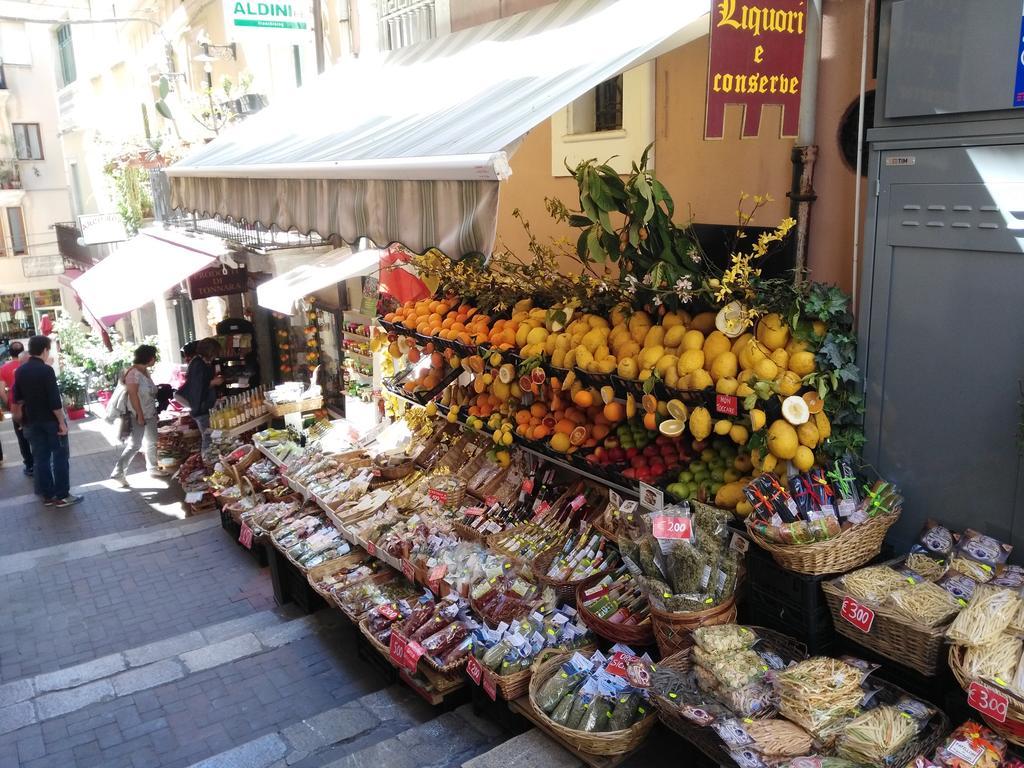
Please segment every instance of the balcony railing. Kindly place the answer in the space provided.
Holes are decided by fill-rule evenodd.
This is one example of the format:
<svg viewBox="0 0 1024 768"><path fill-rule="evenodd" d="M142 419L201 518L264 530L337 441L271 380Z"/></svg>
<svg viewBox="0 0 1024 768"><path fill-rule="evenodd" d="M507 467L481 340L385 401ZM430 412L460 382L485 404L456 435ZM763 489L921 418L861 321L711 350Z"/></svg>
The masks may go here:
<svg viewBox="0 0 1024 768"><path fill-rule="evenodd" d="M75 266L93 266L107 256L111 251L110 245L83 245L79 241L83 234L74 222L58 222L53 225L57 238L58 251L66 262L73 262Z"/></svg>

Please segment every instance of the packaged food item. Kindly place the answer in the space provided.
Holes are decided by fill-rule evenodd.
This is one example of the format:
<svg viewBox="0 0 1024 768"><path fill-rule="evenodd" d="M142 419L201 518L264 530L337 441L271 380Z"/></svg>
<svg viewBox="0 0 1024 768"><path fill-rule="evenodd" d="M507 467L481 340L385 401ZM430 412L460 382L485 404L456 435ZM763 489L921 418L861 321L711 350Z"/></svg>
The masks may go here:
<svg viewBox="0 0 1024 768"><path fill-rule="evenodd" d="M907 621L927 627L941 626L961 610L962 606L951 593L928 581L925 581L893 592L889 597L885 604L891 611Z"/></svg>
<svg viewBox="0 0 1024 768"><path fill-rule="evenodd" d="M944 743L935 753L934 760L936 764L945 768L999 768L1007 748L1006 742L989 729L973 721L966 721L951 733Z"/></svg>
<svg viewBox="0 0 1024 768"><path fill-rule="evenodd" d="M1004 634L987 644L968 647L964 655L964 670L969 679L991 680L1001 687L1011 687L1015 681L1022 650L1024 646L1020 638Z"/></svg>
<svg viewBox="0 0 1024 768"><path fill-rule="evenodd" d="M959 613L947 631L947 638L958 645L971 646L986 645L992 642L1007 629L1020 607L1021 600L1018 594L1007 589L985 585L980 585L966 608Z"/></svg>
<svg viewBox="0 0 1024 768"><path fill-rule="evenodd" d="M839 756L870 765L887 765L890 757L912 739L918 732L917 721L896 707L883 705L873 708L856 718L846 726L844 733L839 737L838 748Z"/></svg>
<svg viewBox="0 0 1024 768"><path fill-rule="evenodd" d="M643 718L646 713L644 697L638 691L629 691L621 694L616 698L608 724L608 731L625 730Z"/></svg>
<svg viewBox="0 0 1024 768"><path fill-rule="evenodd" d="M1018 590L1024 586L1024 566L1003 564L996 568L994 576L990 583L995 586L1000 586Z"/></svg>
<svg viewBox="0 0 1024 768"><path fill-rule="evenodd" d="M571 660L562 665L560 669L543 684L537 694L537 705L547 713L551 714L565 695L575 692L584 679L584 670L580 668Z"/></svg>
<svg viewBox="0 0 1024 768"><path fill-rule="evenodd" d="M721 654L731 651L747 649L755 645L759 638L757 634L750 628L734 624L723 624L710 626L700 627L693 631L694 640L700 649L710 654Z"/></svg>
<svg viewBox="0 0 1024 768"><path fill-rule="evenodd" d="M950 570L943 575L936 583L955 597L964 607L971 601L978 586L978 582L966 575Z"/></svg>
<svg viewBox="0 0 1024 768"><path fill-rule="evenodd" d="M876 605L882 605L894 592L909 588L914 582L905 575L889 566L879 565L860 569L847 574L842 579L842 586L844 591L858 600Z"/></svg>
<svg viewBox="0 0 1024 768"><path fill-rule="evenodd" d="M753 740L753 746L763 755L770 758L789 757L806 755L812 751L813 746L811 737L806 731L795 724L783 719L763 719L744 723L744 729Z"/></svg>
<svg viewBox="0 0 1024 768"><path fill-rule="evenodd" d="M967 529L962 535L956 547L956 552L964 557L989 566L991 570L1007 561L1012 550L1012 546L1001 542L994 538L978 532L972 529Z"/></svg>
<svg viewBox="0 0 1024 768"><path fill-rule="evenodd" d="M776 691L779 697L779 707L781 714L812 733L858 706L863 696L861 688L862 671L838 659L827 657L815 657L774 673Z"/></svg>

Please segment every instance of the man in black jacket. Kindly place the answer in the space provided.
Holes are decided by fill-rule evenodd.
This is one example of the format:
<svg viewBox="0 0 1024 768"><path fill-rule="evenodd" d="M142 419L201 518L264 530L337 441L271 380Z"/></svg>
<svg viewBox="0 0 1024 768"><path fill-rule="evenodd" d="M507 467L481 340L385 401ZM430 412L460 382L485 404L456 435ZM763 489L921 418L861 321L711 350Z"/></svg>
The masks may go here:
<svg viewBox="0 0 1024 768"><path fill-rule="evenodd" d="M21 421L25 435L31 446L34 463L35 490L47 506L68 507L80 502L83 497L70 494L68 427L54 370L47 363L50 353L51 341L47 336L38 335L30 338L28 344L29 359L16 370L12 399L16 406L15 418Z"/></svg>

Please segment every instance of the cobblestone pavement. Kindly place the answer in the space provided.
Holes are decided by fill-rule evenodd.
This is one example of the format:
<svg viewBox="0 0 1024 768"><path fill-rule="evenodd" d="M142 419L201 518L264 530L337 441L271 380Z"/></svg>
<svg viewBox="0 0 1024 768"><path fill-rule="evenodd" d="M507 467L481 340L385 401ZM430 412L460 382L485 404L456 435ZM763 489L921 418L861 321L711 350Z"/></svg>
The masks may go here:
<svg viewBox="0 0 1024 768"><path fill-rule="evenodd" d="M0 440L7 460L0 474L0 768L61 768L95 766L114 768L265 768L329 766L333 768L499 768L580 766L581 762L537 731L509 717L481 716L465 697L437 709L357 656L358 633L338 612L326 609L307 616L295 605L276 606L269 573L225 534L215 513L186 518L178 486L146 476L138 458L127 491L106 480L116 454L96 418L75 425L72 434L72 483L85 502L65 510L42 507L22 473L9 421L0 423ZM623 765L679 765L680 743L661 736Z"/></svg>

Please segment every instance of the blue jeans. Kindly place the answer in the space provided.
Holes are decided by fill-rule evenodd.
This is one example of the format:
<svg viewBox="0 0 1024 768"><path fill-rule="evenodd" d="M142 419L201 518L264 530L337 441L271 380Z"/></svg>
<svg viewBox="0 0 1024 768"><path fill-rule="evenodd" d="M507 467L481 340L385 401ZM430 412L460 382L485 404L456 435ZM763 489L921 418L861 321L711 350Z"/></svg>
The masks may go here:
<svg viewBox="0 0 1024 768"><path fill-rule="evenodd" d="M67 435L57 435L58 426L56 420L47 422L26 424L24 432L30 444L34 461L34 481L36 494L44 498L64 499L70 492L69 463L69 444Z"/></svg>

